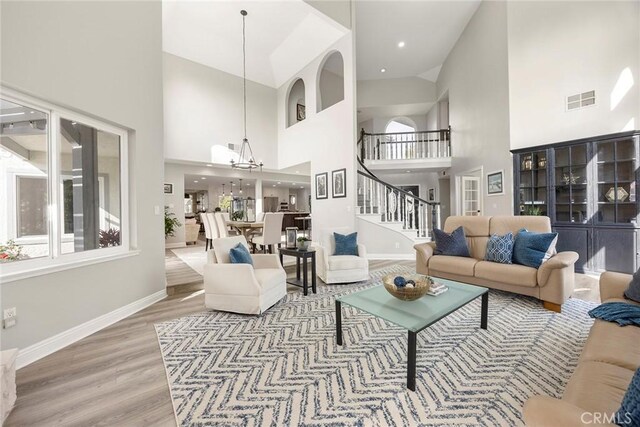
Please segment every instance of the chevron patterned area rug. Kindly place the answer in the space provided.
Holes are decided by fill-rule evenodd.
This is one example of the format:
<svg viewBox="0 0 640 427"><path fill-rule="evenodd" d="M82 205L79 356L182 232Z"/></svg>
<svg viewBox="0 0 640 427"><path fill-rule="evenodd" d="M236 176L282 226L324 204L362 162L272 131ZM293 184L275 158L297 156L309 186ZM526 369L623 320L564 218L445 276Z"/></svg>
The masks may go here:
<svg viewBox="0 0 640 427"><path fill-rule="evenodd" d="M526 399L536 393L559 397L576 365L592 322L587 313L595 304L573 299L564 304L562 315L548 311L534 299L496 291L489 292L489 330L479 329L480 299L474 301L418 334L416 393L406 389L407 336L405 330L349 307L343 307L344 346L337 346L335 340L334 296L381 284L381 277L390 272L407 273L406 267L396 266L373 272L371 280L351 285L318 286L318 294L305 297L299 289L291 290L283 300L262 316L246 316L221 312L207 311L155 325L166 369L177 421L179 426L230 425L258 426L311 425L393 425L522 426L521 409Z"/></svg>

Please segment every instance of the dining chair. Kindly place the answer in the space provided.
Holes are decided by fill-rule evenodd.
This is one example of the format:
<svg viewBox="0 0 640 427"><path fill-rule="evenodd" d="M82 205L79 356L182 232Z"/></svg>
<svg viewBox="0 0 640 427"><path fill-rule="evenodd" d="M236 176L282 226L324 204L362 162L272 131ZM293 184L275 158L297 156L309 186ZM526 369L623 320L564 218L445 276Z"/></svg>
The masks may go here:
<svg viewBox="0 0 640 427"><path fill-rule="evenodd" d="M211 226L208 216L208 213L201 213L200 216L201 222L203 223L205 231L205 251L206 251L211 248L211 244L213 236L212 237Z"/></svg>
<svg viewBox="0 0 640 427"><path fill-rule="evenodd" d="M229 235L227 227L227 223L225 219L224 214L221 212L217 212L214 214L215 218L215 222L217 226L217 230L220 238L224 238L229 237Z"/></svg>
<svg viewBox="0 0 640 427"><path fill-rule="evenodd" d="M254 252L256 246L259 245L263 247L263 253L266 252L267 247L269 247L269 253L273 253L273 246L277 244L279 246L282 240L282 226L284 214L280 212L278 213L266 213L264 216L262 234L253 236L251 242L254 247Z"/></svg>
<svg viewBox="0 0 640 427"><path fill-rule="evenodd" d="M212 238L213 239L221 237L219 231L217 223L213 212L212 212L205 213L210 225Z"/></svg>

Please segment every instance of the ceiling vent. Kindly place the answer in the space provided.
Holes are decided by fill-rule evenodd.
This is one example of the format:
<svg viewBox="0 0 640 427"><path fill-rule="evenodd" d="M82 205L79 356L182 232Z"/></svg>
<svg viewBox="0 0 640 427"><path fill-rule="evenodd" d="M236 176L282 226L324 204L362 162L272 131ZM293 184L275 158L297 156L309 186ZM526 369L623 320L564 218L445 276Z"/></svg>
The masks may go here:
<svg viewBox="0 0 640 427"><path fill-rule="evenodd" d="M566 102L567 111L571 111L595 105L596 103L595 92L596 91L593 90L579 94L572 95L567 97Z"/></svg>
<svg viewBox="0 0 640 427"><path fill-rule="evenodd" d="M228 149L232 150L230 151L235 151L235 144L231 143L228 143Z"/></svg>

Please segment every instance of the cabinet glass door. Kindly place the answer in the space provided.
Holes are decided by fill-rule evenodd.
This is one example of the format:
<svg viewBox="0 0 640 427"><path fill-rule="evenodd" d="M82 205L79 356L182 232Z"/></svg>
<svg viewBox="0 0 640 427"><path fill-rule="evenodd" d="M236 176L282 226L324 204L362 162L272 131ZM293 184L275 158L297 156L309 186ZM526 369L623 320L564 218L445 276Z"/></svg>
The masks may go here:
<svg viewBox="0 0 640 427"><path fill-rule="evenodd" d="M547 154L545 150L525 153L519 155L520 168L519 187L519 211L520 215L548 215L547 178Z"/></svg>
<svg viewBox="0 0 640 427"><path fill-rule="evenodd" d="M555 165L554 171L555 187L555 199L556 221L570 223L587 223L589 220L587 210L588 197L587 184L588 177L587 176L588 154L587 145L583 144L567 147L554 149Z"/></svg>
<svg viewBox="0 0 640 427"><path fill-rule="evenodd" d="M636 155L635 142L633 138L596 143L597 157L597 205L596 222L601 223L636 224L638 213L636 199Z"/></svg>

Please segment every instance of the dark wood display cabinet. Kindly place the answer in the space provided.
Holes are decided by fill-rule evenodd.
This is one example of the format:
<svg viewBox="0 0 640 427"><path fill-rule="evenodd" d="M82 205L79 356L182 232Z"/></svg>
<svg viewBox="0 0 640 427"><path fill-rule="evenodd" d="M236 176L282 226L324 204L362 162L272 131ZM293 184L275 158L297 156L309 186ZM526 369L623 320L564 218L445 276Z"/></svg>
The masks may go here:
<svg viewBox="0 0 640 427"><path fill-rule="evenodd" d="M514 150L514 214L519 215L546 215L550 217L553 229L559 234L557 251L574 250L581 256L575 267L577 272L600 272L605 270L634 273L640 265L640 228L638 224L640 201L638 190L640 159L639 145L640 131L632 131L548 145L530 149Z"/></svg>

